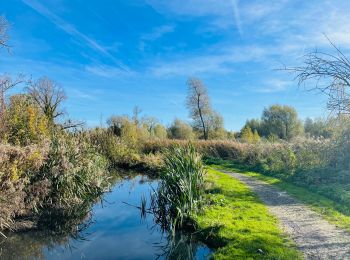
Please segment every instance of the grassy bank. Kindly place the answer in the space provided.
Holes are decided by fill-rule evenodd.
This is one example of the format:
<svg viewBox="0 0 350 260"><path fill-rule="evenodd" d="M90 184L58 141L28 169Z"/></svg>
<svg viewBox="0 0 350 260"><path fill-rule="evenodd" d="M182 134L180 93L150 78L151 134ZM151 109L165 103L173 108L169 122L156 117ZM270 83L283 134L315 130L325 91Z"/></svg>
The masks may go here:
<svg viewBox="0 0 350 260"><path fill-rule="evenodd" d="M249 188L239 181L227 175L212 169L208 169L208 173L206 179L208 186L206 198L209 204L204 208L202 213L195 215L194 219L198 227L198 232L208 245L216 248L214 255L216 259L297 259L303 258L284 234L279 230L276 218L269 214L267 209L264 205Z"/></svg>
<svg viewBox="0 0 350 260"><path fill-rule="evenodd" d="M308 205L315 211L322 215L325 219L339 227L345 230L350 232L350 206L330 199L322 195L322 190L317 192L306 188L295 185L284 180L269 176L267 176L257 172L250 171L230 161L218 160L210 160L206 163L212 167L216 169L220 169L229 170L241 173L258 179L275 186L282 190L286 191L288 193Z"/></svg>

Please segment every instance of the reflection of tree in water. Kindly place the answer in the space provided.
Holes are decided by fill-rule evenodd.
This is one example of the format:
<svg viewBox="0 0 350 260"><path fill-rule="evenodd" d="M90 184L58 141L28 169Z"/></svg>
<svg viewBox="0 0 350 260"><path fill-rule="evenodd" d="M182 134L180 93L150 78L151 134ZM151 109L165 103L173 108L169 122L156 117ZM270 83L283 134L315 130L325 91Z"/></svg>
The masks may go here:
<svg viewBox="0 0 350 260"><path fill-rule="evenodd" d="M167 243L162 245L156 245L160 250L161 254L158 254L157 259L163 258L168 259L184 259L189 260L196 259L196 254L200 246L199 242L194 235L186 232L176 232L175 235L170 233L167 238Z"/></svg>
<svg viewBox="0 0 350 260"><path fill-rule="evenodd" d="M82 241L87 240L90 234L86 230L94 223L93 219L92 208L94 203L90 202L74 207L68 210L57 209L43 210L42 211L37 220L37 229L33 230L11 233L13 232L7 232L7 238L0 236L0 259L45 259L45 250L49 251L59 247L66 249L73 250L74 246L72 245L74 241ZM116 174L111 174L111 188L120 181L120 177ZM102 203L104 198L97 198L96 201L100 200Z"/></svg>
<svg viewBox="0 0 350 260"><path fill-rule="evenodd" d="M29 231L9 234L7 238L0 238L0 259L45 259L45 249L51 250L59 246L63 248L73 250L72 242L86 240L90 234L86 232L87 228L93 223L90 207L86 208L80 207L76 209L64 212L52 210L41 215L38 224L38 229Z"/></svg>
<svg viewBox="0 0 350 260"><path fill-rule="evenodd" d="M196 235L188 230L180 229L175 229L174 220L171 215L167 206L157 195L155 190L153 188L153 192L150 196L151 200L149 206L147 206L147 201L145 197L141 197L141 206L136 208L139 208L141 212L141 218L146 219L148 214L152 214L154 224L149 228L152 230L159 230L163 235L165 239L165 243L161 242L154 245L158 248L161 253L157 254L157 259L188 259L196 259L196 254L201 246L205 246L200 241Z"/></svg>

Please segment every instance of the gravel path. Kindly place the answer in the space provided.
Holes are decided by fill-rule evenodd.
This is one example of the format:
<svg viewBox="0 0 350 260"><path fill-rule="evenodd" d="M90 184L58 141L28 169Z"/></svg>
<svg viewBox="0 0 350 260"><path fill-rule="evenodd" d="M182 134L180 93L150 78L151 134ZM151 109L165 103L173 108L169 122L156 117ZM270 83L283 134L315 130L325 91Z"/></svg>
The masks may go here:
<svg viewBox="0 0 350 260"><path fill-rule="evenodd" d="M306 259L350 259L350 235L324 220L319 214L313 211L308 207L286 193L270 185L251 177L238 173L222 171L238 179L250 187L260 198L267 206L270 212L278 218L283 229L294 241L298 248L304 255Z"/></svg>

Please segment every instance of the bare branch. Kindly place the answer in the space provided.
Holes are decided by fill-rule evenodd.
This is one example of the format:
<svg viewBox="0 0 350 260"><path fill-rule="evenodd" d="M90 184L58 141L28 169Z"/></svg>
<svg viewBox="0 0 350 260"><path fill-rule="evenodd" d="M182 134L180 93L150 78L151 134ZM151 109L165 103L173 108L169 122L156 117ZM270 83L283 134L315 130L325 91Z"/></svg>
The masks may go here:
<svg viewBox="0 0 350 260"><path fill-rule="evenodd" d="M350 61L336 45L325 35L325 36L335 51L334 54L327 53L319 51L316 49L304 55L303 65L295 67L284 67L283 70L290 71L296 75L294 79L297 81L299 86L304 85L311 80L314 85L310 90L316 90L328 96L328 101L327 106L330 111L339 114L350 114Z"/></svg>
<svg viewBox="0 0 350 260"><path fill-rule="evenodd" d="M23 74L19 74L15 79L13 79L8 75L4 74L6 75L4 75L0 77L0 114L3 114L6 108L5 103L5 96L6 92L17 85L18 85L25 82L25 77Z"/></svg>
<svg viewBox="0 0 350 260"><path fill-rule="evenodd" d="M67 129L72 129L83 128L85 124L84 122L74 122L70 120L68 120L61 125L62 129L66 130Z"/></svg>

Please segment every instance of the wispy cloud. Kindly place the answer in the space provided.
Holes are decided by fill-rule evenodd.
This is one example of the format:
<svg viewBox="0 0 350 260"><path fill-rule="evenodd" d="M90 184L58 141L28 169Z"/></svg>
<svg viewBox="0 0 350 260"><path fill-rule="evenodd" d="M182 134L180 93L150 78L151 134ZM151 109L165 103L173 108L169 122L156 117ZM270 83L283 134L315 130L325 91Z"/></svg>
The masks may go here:
<svg viewBox="0 0 350 260"><path fill-rule="evenodd" d="M59 16L52 12L46 7L37 1L35 0L22 0L23 3L30 7L37 12L45 17L59 28L71 36L83 43L91 49L98 52L108 58L119 66L122 70L128 70L128 68L118 60L114 56L110 54L108 50L102 46L95 40L83 33L77 29L71 24L66 21Z"/></svg>
<svg viewBox="0 0 350 260"><path fill-rule="evenodd" d="M143 34L140 39L139 50L143 52L144 51L146 47L148 42L152 43L153 42L162 37L163 37L163 35L174 32L175 28L175 26L173 25L165 25L161 26L154 28L151 32Z"/></svg>
<svg viewBox="0 0 350 260"><path fill-rule="evenodd" d="M271 79L266 82L263 87L257 88L256 87L255 92L262 93L272 93L281 92L286 90L290 87L292 82L290 81L286 81L278 79Z"/></svg>
<svg viewBox="0 0 350 260"><path fill-rule="evenodd" d="M234 15L236 26L241 36L243 33L241 22L239 9L238 6L238 1L240 0L232 0L233 6Z"/></svg>
<svg viewBox="0 0 350 260"><path fill-rule="evenodd" d="M272 49L271 47L248 46L246 47L235 47L227 48L216 54L206 54L199 56L185 57L187 58L182 57L171 61L161 61L157 63L149 69L151 74L158 77L169 76L186 76L204 74L209 74L213 75L218 74L224 74L233 73L234 71L233 65L246 62L254 61L256 62L263 61Z"/></svg>
<svg viewBox="0 0 350 260"><path fill-rule="evenodd" d="M164 25L162 26L161 26L154 28L152 32L148 33L145 34L141 36L141 40L146 41L153 41L160 38L164 35L168 33L170 33L174 31L175 27L174 25Z"/></svg>
<svg viewBox="0 0 350 260"><path fill-rule="evenodd" d="M70 97L73 98L81 99L90 100L92 101L97 100L96 93L87 93L87 91L82 91L78 89L74 88L70 88L68 89L69 91Z"/></svg>
<svg viewBox="0 0 350 260"><path fill-rule="evenodd" d="M178 18L185 17L195 17L208 16L212 17L211 21L209 24L218 28L226 29L235 24L235 20L232 19L233 9L233 0L230 1L226 0L189 0L185 1L181 0L164 1L154 0L146 0L146 2L158 12L164 14L164 13L174 15ZM239 16L234 19L239 19Z"/></svg>
<svg viewBox="0 0 350 260"><path fill-rule="evenodd" d="M163 13L174 15L179 18L186 16L189 17L207 17L209 25L219 29L227 30L235 26L240 34L241 36L243 33L243 24L247 22L248 23L255 22L260 19L266 17L272 13L277 13L291 0L286 0L272 1L267 4L265 1L243 1L242 3L237 0L189 0L185 1L179 0L166 1L154 0L146 0L147 3L160 13L165 14Z"/></svg>
<svg viewBox="0 0 350 260"><path fill-rule="evenodd" d="M129 76L135 74L135 72L128 70L126 71L118 67L102 65L100 64L90 65L85 67L85 70L88 72L101 77L110 78L118 77L123 76Z"/></svg>

